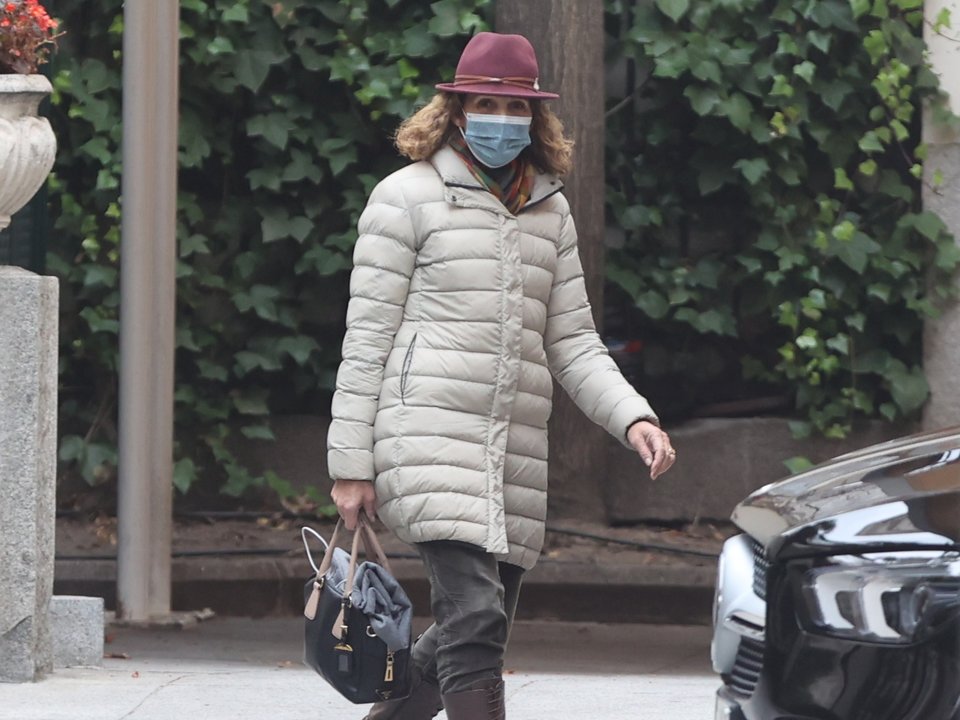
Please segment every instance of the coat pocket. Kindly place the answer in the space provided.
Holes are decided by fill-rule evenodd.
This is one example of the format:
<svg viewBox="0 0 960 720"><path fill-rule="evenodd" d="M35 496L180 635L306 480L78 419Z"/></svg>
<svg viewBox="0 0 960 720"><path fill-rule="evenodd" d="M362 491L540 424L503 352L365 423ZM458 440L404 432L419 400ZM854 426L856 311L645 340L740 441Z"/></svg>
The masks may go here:
<svg viewBox="0 0 960 720"><path fill-rule="evenodd" d="M406 395L406 387L415 347L419 334L415 334L412 339L410 344L407 349L402 366L401 374L400 387L401 403L405 405Z"/></svg>

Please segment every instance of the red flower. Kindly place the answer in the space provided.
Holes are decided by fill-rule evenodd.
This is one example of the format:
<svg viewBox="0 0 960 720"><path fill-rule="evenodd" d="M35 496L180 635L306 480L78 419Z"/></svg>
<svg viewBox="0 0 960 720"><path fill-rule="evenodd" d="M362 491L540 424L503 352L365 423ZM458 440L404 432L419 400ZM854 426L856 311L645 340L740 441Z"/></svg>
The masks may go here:
<svg viewBox="0 0 960 720"><path fill-rule="evenodd" d="M36 72L39 65L47 61L50 51L56 45L58 23L50 17L38 0L9 0L0 6L0 27L6 28L0 36L0 73L15 73L28 74Z"/></svg>

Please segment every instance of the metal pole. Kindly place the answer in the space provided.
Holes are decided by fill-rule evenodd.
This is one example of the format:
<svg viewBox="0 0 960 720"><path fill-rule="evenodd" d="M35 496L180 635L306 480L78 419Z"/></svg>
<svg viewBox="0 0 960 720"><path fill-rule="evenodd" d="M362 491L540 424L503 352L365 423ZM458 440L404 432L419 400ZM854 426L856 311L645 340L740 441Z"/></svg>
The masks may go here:
<svg viewBox="0 0 960 720"><path fill-rule="evenodd" d="M135 622L170 614L170 553L172 537L172 475L176 229L176 200L179 21L177 0L126 0L124 7L123 71L123 147L119 419L118 554L117 617Z"/></svg>

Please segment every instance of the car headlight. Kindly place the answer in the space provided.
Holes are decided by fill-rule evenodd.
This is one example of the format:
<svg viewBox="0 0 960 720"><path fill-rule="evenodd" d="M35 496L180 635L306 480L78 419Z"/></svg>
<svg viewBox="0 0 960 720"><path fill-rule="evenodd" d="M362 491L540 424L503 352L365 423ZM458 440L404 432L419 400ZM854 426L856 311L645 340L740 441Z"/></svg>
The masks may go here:
<svg viewBox="0 0 960 720"><path fill-rule="evenodd" d="M939 627L960 615L960 552L897 552L876 554L833 556L825 564L805 571L800 578L800 593L809 616L802 619L810 629L834 636L869 642L906 644L923 640Z"/></svg>

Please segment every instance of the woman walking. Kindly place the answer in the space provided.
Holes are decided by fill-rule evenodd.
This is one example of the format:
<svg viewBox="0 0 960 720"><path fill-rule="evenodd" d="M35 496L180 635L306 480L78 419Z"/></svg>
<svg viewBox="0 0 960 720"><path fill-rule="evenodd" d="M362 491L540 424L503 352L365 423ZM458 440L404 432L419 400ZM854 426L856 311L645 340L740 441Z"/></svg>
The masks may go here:
<svg viewBox="0 0 960 720"><path fill-rule="evenodd" d="M426 567L435 622L418 640L412 653L418 680L409 698L374 704L367 720L428 720L445 708L449 720L504 719L503 657L523 575L536 563L542 546L547 505L547 427L555 377L587 416L643 457L653 479L673 465L675 453L646 400L626 382L596 333L585 289L574 224L559 178L570 170L572 145L544 101L558 96L539 89L536 53L525 37L484 32L472 38L462 53L453 83L440 84L433 100L399 127L396 146L412 163L378 183L360 219L343 347L328 439L328 466L335 483L331 494L348 528L354 527L361 509L417 548Z"/></svg>

